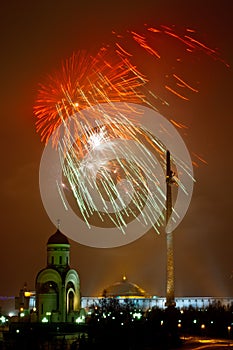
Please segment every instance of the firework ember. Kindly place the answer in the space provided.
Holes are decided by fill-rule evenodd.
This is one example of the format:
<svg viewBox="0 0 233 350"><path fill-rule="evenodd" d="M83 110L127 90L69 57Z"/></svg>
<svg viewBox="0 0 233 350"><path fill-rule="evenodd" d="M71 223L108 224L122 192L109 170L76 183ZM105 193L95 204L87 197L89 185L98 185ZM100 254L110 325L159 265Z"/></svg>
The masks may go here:
<svg viewBox="0 0 233 350"><path fill-rule="evenodd" d="M136 62L135 57L141 48L140 56L143 51L146 55L143 59L147 64L143 68L143 62L140 62L140 70L148 77L151 77L147 80L152 83L153 70L155 70L157 81L160 73L162 77L159 86L155 84L153 90L147 87L147 103L152 108L159 108L161 103L168 106L170 98L167 96L166 91L175 96L185 101L189 101L194 93L197 93L199 89L197 78L192 76L192 68L188 73L184 70L185 65L191 66L194 62L199 60L202 54L229 66L220 56L217 50L211 48L196 38L197 34L195 30L188 28L183 29L180 33L176 32L174 25L170 27L162 25L157 27L146 25L141 31L130 30L126 33L121 34L113 33L116 37L115 50L120 57L129 57L132 62ZM148 72L148 61L153 60L153 68L149 65L150 72ZM156 89L161 91L162 86L166 90L162 93L156 93ZM196 74L198 74L198 64L196 68ZM153 98L150 104L150 98ZM170 47L167 49L167 44Z"/></svg>

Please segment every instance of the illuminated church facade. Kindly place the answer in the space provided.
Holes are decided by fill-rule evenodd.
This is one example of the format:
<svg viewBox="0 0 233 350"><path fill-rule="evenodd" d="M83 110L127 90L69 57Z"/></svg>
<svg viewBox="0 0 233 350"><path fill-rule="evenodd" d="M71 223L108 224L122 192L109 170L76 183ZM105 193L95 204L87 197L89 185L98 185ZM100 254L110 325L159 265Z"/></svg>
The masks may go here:
<svg viewBox="0 0 233 350"><path fill-rule="evenodd" d="M80 282L78 274L76 270L70 268L70 245L66 236L58 230L48 239L47 246L47 265L44 269L40 270L36 277L35 285L36 289L36 303L37 320L42 322L73 322L77 317L80 310Z"/></svg>

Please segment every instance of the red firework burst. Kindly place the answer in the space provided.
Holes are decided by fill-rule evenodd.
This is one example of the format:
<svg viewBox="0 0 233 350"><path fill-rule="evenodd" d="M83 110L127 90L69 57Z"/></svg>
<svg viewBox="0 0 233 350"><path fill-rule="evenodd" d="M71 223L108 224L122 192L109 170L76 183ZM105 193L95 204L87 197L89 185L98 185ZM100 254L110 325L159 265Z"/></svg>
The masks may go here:
<svg viewBox="0 0 233 350"><path fill-rule="evenodd" d="M68 121L76 112L99 103L120 102L124 101L137 103L141 102L143 95L139 88L145 84L146 80L127 59L128 58L110 55L106 49L101 49L95 57L92 56L83 51L74 54L62 63L61 69L48 76L44 83L40 85L34 109L34 114L36 118L36 130L41 136L41 140L47 142L51 135L53 135L53 141L56 145L59 137L61 123Z"/></svg>

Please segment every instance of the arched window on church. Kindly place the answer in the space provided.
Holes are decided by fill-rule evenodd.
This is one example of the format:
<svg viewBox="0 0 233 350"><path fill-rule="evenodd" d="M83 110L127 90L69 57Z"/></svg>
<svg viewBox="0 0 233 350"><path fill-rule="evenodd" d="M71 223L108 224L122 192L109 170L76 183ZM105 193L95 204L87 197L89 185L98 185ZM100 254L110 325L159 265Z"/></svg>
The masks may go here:
<svg viewBox="0 0 233 350"><path fill-rule="evenodd" d="M56 283L53 281L45 281L47 282L41 284L38 289L38 293L39 297L42 302L43 306L40 307L44 309L42 310L41 308L41 313L48 311L57 310L59 307L59 291L57 283Z"/></svg>
<svg viewBox="0 0 233 350"><path fill-rule="evenodd" d="M70 312L74 310L74 295L73 291L69 291L68 296L68 312Z"/></svg>

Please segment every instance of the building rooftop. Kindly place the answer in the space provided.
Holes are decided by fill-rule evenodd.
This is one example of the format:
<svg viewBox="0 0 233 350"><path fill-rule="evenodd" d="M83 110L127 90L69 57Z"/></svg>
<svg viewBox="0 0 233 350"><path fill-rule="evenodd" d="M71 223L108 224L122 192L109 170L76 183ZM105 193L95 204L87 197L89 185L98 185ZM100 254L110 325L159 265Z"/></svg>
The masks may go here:
<svg viewBox="0 0 233 350"><path fill-rule="evenodd" d="M145 291L140 287L134 283L128 281L125 275L123 277L121 282L117 282L109 286L103 291L103 295L107 297L145 297Z"/></svg>
<svg viewBox="0 0 233 350"><path fill-rule="evenodd" d="M67 237L62 233L61 233L59 229L57 229L57 230L54 234L49 237L47 244L69 244L69 241Z"/></svg>

